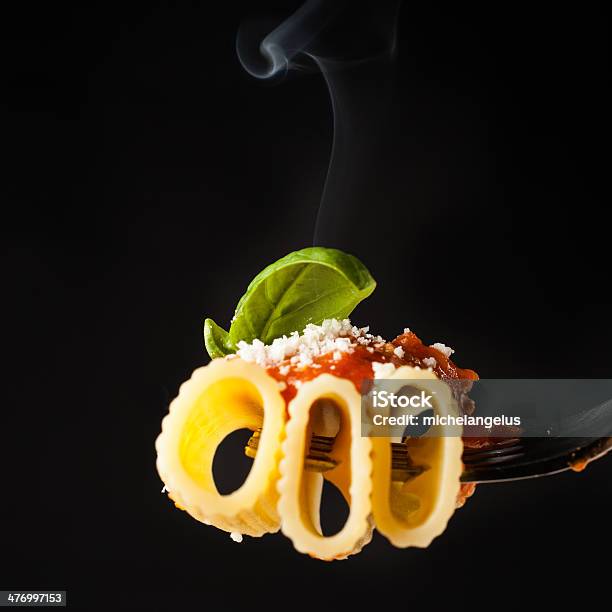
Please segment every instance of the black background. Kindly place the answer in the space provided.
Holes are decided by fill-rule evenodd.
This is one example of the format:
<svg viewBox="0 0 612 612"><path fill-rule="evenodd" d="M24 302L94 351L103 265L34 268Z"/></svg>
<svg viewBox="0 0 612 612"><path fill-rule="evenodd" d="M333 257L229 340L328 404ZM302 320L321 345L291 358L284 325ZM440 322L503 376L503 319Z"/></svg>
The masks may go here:
<svg viewBox="0 0 612 612"><path fill-rule="evenodd" d="M535 597L561 609L573 594L587 603L606 591L604 568L594 557L610 547L610 459L599 462L583 472L506 485L482 486L428 550L396 550L380 537L348 562L321 563L299 555L280 534L234 544L225 533L201 525L168 503L155 470L154 442L169 401L194 368L206 362L201 330L205 315L225 325L246 285L261 268L288 252L311 244L331 143L332 118L327 90L321 75L306 75L269 86L244 73L234 52L237 27L248 15L289 15L290 3L234 3L223 8L215 3L112 4L20 3L2 22L4 191L2 210L4 399L1 420L0 589L67 589L73 608L205 609L218 599L228 604L335 607L379 593L379 606L523 607ZM362 258L378 281L377 292L355 312L353 319L390 338L408 325L427 342L444 341L457 349L456 361L486 377L608 377L612 366L609 287L609 161L608 25L601 7L510 3L483 8L430 4L428 9L407 2L400 12L393 119L383 156L372 160L373 169L393 168L392 181L373 185L381 194L368 210L343 204L350 233L337 226L341 244L332 244L336 226L323 227L326 245L343 247Z"/></svg>

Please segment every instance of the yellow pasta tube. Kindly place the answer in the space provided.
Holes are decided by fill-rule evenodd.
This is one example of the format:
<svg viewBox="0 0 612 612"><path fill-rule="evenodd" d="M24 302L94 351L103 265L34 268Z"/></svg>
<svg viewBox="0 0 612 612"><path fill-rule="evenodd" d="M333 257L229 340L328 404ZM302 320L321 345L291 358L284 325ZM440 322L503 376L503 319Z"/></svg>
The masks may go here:
<svg viewBox="0 0 612 612"><path fill-rule="evenodd" d="M428 436L407 440L409 455L413 463L428 468L422 474L406 482L392 482L392 467L391 438L373 437L373 482L372 501L374 517L377 529L388 538L391 543L398 547L427 547L433 539L442 533L455 509L462 468L462 450L461 427L441 425L432 426ZM396 381L396 389L388 389L396 394L407 380L410 385L433 395L434 414L443 415L458 415L457 407L447 384L440 380L430 371L404 366L397 369L389 379Z"/></svg>
<svg viewBox="0 0 612 612"><path fill-rule="evenodd" d="M162 431L156 442L158 471L170 496L176 504L198 520L226 531L258 536L279 530L280 523L277 507L278 495L276 488L286 410L277 382L258 365L234 358L213 360L209 365L196 370L190 379L181 386L179 394L170 406L169 412L162 422ZM214 481L212 467L216 449L228 434L241 428L262 429L259 448L248 476L240 488L228 495L220 495Z"/></svg>
<svg viewBox="0 0 612 612"><path fill-rule="evenodd" d="M281 477L278 483L280 497L278 507L281 516L283 533L290 538L297 550L323 560L340 559L359 551L371 536L371 522L369 518L371 511L371 441L361 436L361 397L351 382L327 374L323 374L301 386L296 396L289 404L289 419L286 429L286 437L282 445L283 457L280 467ZM313 408L322 401L335 407L337 423L334 433L335 437L328 457L337 465L325 473L325 477L338 486L349 504L350 512L345 524L339 532L329 537L322 535L319 520L320 489L312 474L304 471L305 459L313 434L318 435L317 427L333 428L334 415L313 415Z"/></svg>

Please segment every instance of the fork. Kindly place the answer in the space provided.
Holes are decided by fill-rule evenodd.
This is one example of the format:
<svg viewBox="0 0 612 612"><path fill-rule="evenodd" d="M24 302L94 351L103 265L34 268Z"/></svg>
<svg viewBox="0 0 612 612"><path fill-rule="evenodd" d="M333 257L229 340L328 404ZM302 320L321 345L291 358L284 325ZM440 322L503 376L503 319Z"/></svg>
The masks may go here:
<svg viewBox="0 0 612 612"><path fill-rule="evenodd" d="M612 437L588 438L563 437L559 438L512 438L482 449L465 448L463 455L464 470L461 477L461 482L470 483L503 482L551 475L571 469L579 471L590 462L603 456L612 449Z"/></svg>
<svg viewBox="0 0 612 612"><path fill-rule="evenodd" d="M463 455L464 470L461 477L462 482L469 483L503 482L551 475L571 469L581 471L590 462L602 457L612 449L612 398L600 404L569 416L559 422L557 435L546 437L510 437L480 449L465 448Z"/></svg>

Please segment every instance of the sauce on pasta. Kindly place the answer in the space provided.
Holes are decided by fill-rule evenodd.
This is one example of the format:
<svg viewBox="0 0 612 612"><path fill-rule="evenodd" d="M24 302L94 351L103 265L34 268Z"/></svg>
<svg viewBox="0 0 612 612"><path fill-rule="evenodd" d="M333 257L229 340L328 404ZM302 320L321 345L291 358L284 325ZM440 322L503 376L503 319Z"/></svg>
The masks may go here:
<svg viewBox="0 0 612 612"><path fill-rule="evenodd" d="M477 380L479 376L472 370L459 368L446 355L436 348L424 345L420 339L413 332L405 332L389 343L383 343L378 347L355 346L352 353L343 353L339 360L334 360L332 352L315 358L312 365L304 367L295 366L289 362L266 369L273 378L286 385L281 393L287 404L294 398L300 385L324 373L350 380L355 386L358 392L362 392L362 386L365 381L373 378L372 363L392 363L396 368L405 365L425 369L429 367L423 360L434 358L437 364L432 369L439 378L450 380ZM403 357L397 356L393 351L400 346L404 352Z"/></svg>

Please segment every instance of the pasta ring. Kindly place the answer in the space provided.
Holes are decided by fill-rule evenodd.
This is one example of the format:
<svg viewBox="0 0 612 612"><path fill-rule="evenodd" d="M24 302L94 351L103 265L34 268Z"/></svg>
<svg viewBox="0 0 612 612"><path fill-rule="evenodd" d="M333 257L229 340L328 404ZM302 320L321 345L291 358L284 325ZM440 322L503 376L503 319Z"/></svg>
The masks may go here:
<svg viewBox="0 0 612 612"><path fill-rule="evenodd" d="M285 403L279 391L277 382L260 366L237 359L216 359L206 366L195 370L190 380L184 383L162 423L162 431L156 442L158 471L170 496L176 504L198 520L229 532L237 532L253 536L259 536L279 530L280 519L277 509L278 494L276 487L286 415ZM220 495L214 481L212 467L216 449L226 436L232 432L245 427L253 430L261 428L261 445L248 476L240 488L228 495Z"/></svg>
<svg viewBox="0 0 612 612"><path fill-rule="evenodd" d="M301 386L296 396L289 404L289 419L286 429L286 437L282 445L283 457L280 466L281 477L278 482L279 498L278 509L281 517L283 533L291 539L296 549L313 557L325 560L340 559L357 552L371 539L372 525L371 518L371 440L361 436L361 399L352 382L327 374L323 374ZM344 527L335 535L327 537L322 535L318 515L321 481L304 471L305 453L311 428L310 422L313 403L320 399L332 400L340 411L340 426L329 457L340 461L335 467L325 473L325 477L338 487L349 504L350 511Z"/></svg>
<svg viewBox="0 0 612 612"><path fill-rule="evenodd" d="M416 478L403 483L391 482L391 438L373 437L373 484L372 501L374 517L377 529L396 547L427 547L433 539L443 532L456 507L456 500L459 493L463 445L461 437L461 427L435 425L432 437L413 438L408 441L410 456L417 465L428 465L429 469ZM402 366L388 379L397 381L396 394L408 379L413 387L430 392L435 392L434 412L440 415L458 415L457 405L447 384L439 380L431 371Z"/></svg>

